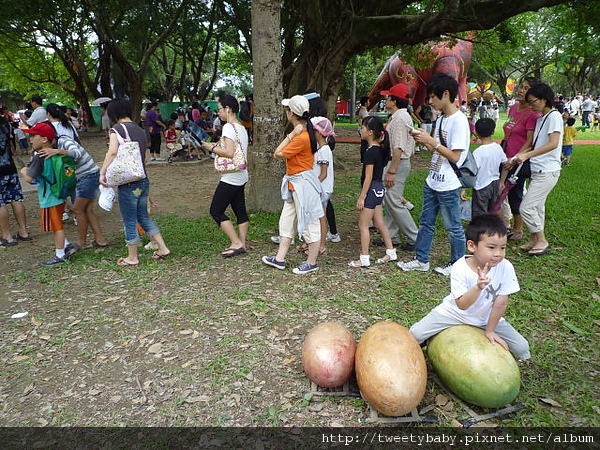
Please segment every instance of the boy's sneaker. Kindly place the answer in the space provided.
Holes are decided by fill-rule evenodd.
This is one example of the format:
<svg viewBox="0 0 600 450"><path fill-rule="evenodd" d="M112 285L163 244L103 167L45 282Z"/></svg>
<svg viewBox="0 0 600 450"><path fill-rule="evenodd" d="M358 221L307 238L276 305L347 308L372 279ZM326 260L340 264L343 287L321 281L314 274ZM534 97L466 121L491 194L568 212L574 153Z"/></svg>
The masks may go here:
<svg viewBox="0 0 600 450"><path fill-rule="evenodd" d="M441 266L435 267L433 270L434 272L444 276L449 277L451 273L451 269L453 265L452 261L447 263Z"/></svg>
<svg viewBox="0 0 600 450"><path fill-rule="evenodd" d="M75 217L74 215L73 220L74 225L76 225L77 227L78 224L76 215Z"/></svg>
<svg viewBox="0 0 600 450"><path fill-rule="evenodd" d="M40 263L45 266L50 266L63 264L67 262L65 258L59 258L58 256L54 255L53 257Z"/></svg>
<svg viewBox="0 0 600 450"><path fill-rule="evenodd" d="M67 221L69 220L69 216L68 212L63 212L62 217L62 221L65 222L63 221Z"/></svg>
<svg viewBox="0 0 600 450"><path fill-rule="evenodd" d="M159 246L158 245L155 241L150 241L143 247L147 250L158 250Z"/></svg>
<svg viewBox="0 0 600 450"><path fill-rule="evenodd" d="M339 233L337 233L333 234L328 231L326 237L326 241L337 243L341 241L341 237L340 237Z"/></svg>
<svg viewBox="0 0 600 450"><path fill-rule="evenodd" d="M70 243L65 247L65 259L68 258L74 254L79 250L79 248L76 244Z"/></svg>
<svg viewBox="0 0 600 450"><path fill-rule="evenodd" d="M278 269L282 270L286 268L286 264L285 261L278 261L275 256L271 256L267 257L268 256L263 256L262 258L262 262L267 265L269 265Z"/></svg>
<svg viewBox="0 0 600 450"><path fill-rule="evenodd" d="M401 262L397 263L397 266L404 271L422 271L424 272L429 271L430 266L429 262L422 262L415 258L414 259L406 262Z"/></svg>
<svg viewBox="0 0 600 450"><path fill-rule="evenodd" d="M306 261L305 261L301 263L299 267L293 269L292 272L295 274L303 275L317 270L320 268L317 264L312 265Z"/></svg>

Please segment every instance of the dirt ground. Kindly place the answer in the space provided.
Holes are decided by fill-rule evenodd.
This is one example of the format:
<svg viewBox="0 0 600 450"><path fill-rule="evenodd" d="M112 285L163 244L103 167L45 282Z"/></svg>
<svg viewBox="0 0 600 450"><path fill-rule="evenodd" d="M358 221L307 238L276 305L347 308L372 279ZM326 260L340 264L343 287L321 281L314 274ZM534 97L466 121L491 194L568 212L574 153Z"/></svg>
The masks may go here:
<svg viewBox="0 0 600 450"><path fill-rule="evenodd" d="M216 259L208 266L193 255L181 255L164 262L146 264L154 277L151 282L114 266L116 257L125 253L117 207L111 213L95 208L111 246L105 258L102 248L72 267L39 269L39 261L52 255L52 235L40 232L36 189L25 182L27 216L32 240L0 251L0 325L0 423L6 426L194 426L203 425L236 426L262 425L329 426L355 426L367 416L360 399L306 401L303 393L310 388L302 369L301 344L306 331L319 322L340 320L353 323L354 331L367 329L368 320L358 312L350 314L324 302L334 299L334 294L313 301L324 305L308 314L301 311L304 300L315 297L314 287L273 270L263 277L258 254L232 262ZM212 194L218 181L209 158L200 162L148 163L147 170L151 183L151 196L160 204L160 212L193 219L207 214ZM318 279L323 292L334 292L334 286L345 286L344 300L361 301L353 293L356 273L340 275L333 272ZM345 163L339 174L359 173L358 144L337 144L336 155ZM358 233L338 244L339 254L324 260L324 265L345 264L358 249ZM83 133L82 142L100 165L106 149L104 137L96 132ZM235 264L236 278L217 293L213 289L224 269L232 270L228 264ZM75 226L70 219L66 224L67 236L74 240ZM290 318L289 302L300 304L298 315ZM355 136L354 128L340 128L338 135ZM12 314L26 310L29 314L23 319L11 319ZM379 269L373 269L373 277L385 278ZM257 245L275 248L263 242Z"/></svg>

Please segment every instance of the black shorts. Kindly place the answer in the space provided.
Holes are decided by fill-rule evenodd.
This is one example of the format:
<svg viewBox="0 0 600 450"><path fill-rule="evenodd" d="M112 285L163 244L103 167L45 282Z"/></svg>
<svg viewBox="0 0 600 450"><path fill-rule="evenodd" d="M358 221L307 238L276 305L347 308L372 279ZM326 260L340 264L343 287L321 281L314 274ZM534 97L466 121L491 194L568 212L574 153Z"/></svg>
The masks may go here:
<svg viewBox="0 0 600 450"><path fill-rule="evenodd" d="M385 192L385 188L382 180L373 180L370 186L364 203L364 207L370 209L375 209L377 206L382 204Z"/></svg>

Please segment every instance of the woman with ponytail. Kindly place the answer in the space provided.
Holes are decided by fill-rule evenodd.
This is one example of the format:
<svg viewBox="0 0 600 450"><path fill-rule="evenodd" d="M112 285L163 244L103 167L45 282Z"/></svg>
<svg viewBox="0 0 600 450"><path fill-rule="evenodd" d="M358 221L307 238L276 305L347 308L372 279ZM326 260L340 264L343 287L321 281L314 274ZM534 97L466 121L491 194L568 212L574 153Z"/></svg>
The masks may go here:
<svg viewBox="0 0 600 450"><path fill-rule="evenodd" d="M296 274L305 274L318 270L317 259L320 247L321 233L319 220L324 214L321 205L322 188L319 180L312 169L314 164L314 156L318 149L317 141L314 128L310 120L309 109L309 102L304 96L296 95L289 99L283 99L282 104L285 108L288 122L294 127L292 132L285 137L274 152L274 158L286 160L286 174L282 180L281 193L284 204L279 223L279 229L280 239L278 253L274 256L266 256L262 258L263 263L282 270L286 267L285 259L293 238L296 233L308 244L308 255L306 260L292 271Z"/></svg>
<svg viewBox="0 0 600 450"><path fill-rule="evenodd" d="M56 132L57 139L62 136L66 136L79 142L78 134L76 130L62 108L58 105L54 103L49 103L46 108L48 120L50 121Z"/></svg>

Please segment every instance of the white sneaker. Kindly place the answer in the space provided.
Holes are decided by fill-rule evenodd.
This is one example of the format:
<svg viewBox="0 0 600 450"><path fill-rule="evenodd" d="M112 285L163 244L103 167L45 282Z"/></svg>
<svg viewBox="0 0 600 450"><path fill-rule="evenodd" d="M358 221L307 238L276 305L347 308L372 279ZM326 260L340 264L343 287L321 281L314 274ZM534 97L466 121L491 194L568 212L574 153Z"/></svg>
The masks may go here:
<svg viewBox="0 0 600 450"><path fill-rule="evenodd" d="M397 266L404 271L422 271L424 272L429 271L430 266L429 262L424 263L414 258L415 259L405 262L401 262L397 263Z"/></svg>
<svg viewBox="0 0 600 450"><path fill-rule="evenodd" d="M433 270L434 272L444 276L449 277L451 273L451 270L453 265L452 261L447 263L441 266L435 267Z"/></svg>
<svg viewBox="0 0 600 450"><path fill-rule="evenodd" d="M167 159L162 157L158 157L157 156L156 161L164 161Z"/></svg>
<svg viewBox="0 0 600 450"><path fill-rule="evenodd" d="M62 219L62 221L67 221L69 220L69 216L68 212L63 212Z"/></svg>
<svg viewBox="0 0 600 450"><path fill-rule="evenodd" d="M328 231L326 237L326 241L336 243L341 241L341 237L340 237L339 233L333 234Z"/></svg>
<svg viewBox="0 0 600 450"><path fill-rule="evenodd" d="M150 241L143 247L147 250L158 250L158 244L154 241Z"/></svg>

